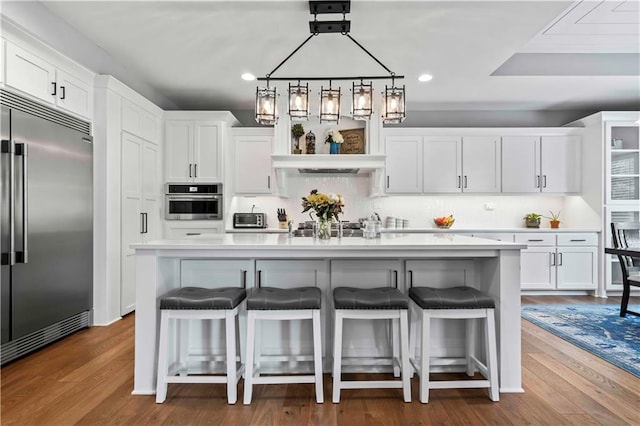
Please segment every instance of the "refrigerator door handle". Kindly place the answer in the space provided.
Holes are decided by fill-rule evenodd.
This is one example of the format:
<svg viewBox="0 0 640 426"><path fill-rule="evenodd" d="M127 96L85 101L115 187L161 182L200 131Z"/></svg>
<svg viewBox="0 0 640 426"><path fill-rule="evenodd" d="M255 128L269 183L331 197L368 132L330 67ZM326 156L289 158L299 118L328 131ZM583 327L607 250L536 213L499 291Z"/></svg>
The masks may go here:
<svg viewBox="0 0 640 426"><path fill-rule="evenodd" d="M8 216L9 228L9 253L2 253L2 264L12 266L16 264L15 245L15 194L16 190L15 185L15 142L11 140L1 140L1 150L2 154L8 154L9 158L8 177L9 175L9 212Z"/></svg>
<svg viewBox="0 0 640 426"><path fill-rule="evenodd" d="M28 153L28 147L26 143L16 143L16 155L21 156L22 158L22 187L23 191L22 196L22 204L23 202L22 211L23 212L22 219L23 251L17 256L20 263L28 263L28 163L27 159Z"/></svg>

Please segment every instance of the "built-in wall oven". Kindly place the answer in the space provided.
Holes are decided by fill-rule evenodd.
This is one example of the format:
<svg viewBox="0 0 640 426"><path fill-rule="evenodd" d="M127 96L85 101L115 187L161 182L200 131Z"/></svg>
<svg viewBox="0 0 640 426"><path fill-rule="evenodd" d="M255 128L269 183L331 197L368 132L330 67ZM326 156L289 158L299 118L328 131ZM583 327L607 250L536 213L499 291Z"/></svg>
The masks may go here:
<svg viewBox="0 0 640 426"><path fill-rule="evenodd" d="M167 183L165 189L165 219L170 220L223 220L223 197L222 184L218 183Z"/></svg>

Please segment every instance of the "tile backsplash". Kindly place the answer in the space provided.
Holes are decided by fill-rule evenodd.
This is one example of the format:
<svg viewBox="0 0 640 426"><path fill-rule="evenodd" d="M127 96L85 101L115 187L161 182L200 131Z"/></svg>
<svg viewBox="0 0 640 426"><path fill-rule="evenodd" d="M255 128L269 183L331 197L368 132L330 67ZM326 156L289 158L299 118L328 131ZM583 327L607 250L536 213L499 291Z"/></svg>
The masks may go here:
<svg viewBox="0 0 640 426"><path fill-rule="evenodd" d="M537 194L527 195L424 195L391 196L376 198L368 197L370 181L369 176L291 176L288 181L289 198L267 196L245 197L232 197L226 223L231 227L231 217L234 212L249 212L254 206L254 211L266 213L269 227L277 227L276 209L285 208L289 218L296 223L310 219L308 213L301 213L301 197L309 194L310 190L316 189L320 192L341 194L345 201L343 219L352 221L371 215L375 210L384 221L388 215L409 220L409 226L413 228L434 228L433 218L453 214L456 220L454 227L467 228L515 228L524 227L523 217L526 213L535 212L549 217L549 211L560 212L561 227L599 228L600 224L598 216L579 196L557 196ZM549 228L548 220L543 220L541 227Z"/></svg>

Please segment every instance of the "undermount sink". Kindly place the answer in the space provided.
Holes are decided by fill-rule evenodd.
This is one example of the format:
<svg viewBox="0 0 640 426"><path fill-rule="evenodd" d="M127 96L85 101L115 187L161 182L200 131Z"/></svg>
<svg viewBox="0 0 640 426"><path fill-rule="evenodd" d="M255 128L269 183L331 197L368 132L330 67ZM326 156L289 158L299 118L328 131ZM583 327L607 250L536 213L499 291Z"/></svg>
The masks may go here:
<svg viewBox="0 0 640 426"><path fill-rule="evenodd" d="M297 229L293 231L293 237L313 237L313 229ZM343 229L343 237L362 237L363 233L361 229ZM331 237L337 237L338 233L338 229L331 229Z"/></svg>

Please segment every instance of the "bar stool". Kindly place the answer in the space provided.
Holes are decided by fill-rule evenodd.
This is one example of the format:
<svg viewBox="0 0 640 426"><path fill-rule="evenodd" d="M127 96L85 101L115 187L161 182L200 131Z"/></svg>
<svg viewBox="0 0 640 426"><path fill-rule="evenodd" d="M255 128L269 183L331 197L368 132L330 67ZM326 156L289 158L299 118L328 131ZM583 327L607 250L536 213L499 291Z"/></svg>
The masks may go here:
<svg viewBox="0 0 640 426"><path fill-rule="evenodd" d="M471 287L460 286L442 289L427 287L410 287L409 294L412 305L419 314L422 330L420 345L420 363L412 358L411 362L420 377L420 402L428 403L429 389L460 388L489 388L489 396L492 401L499 401L496 340L495 321L494 317L495 303L491 297ZM430 327L432 318L451 319L466 319L466 353L465 362L468 376L472 377L475 373L476 365L487 380L469 380L429 381L430 361ZM475 322L477 318L485 318L485 344L487 364L482 363L475 357ZM415 347L416 333L411 333L411 348ZM456 358L439 358L443 361L455 362Z"/></svg>
<svg viewBox="0 0 640 426"><path fill-rule="evenodd" d="M336 287L333 292L335 321L334 326L333 392L332 402L339 403L341 389L398 388L402 388L404 402L411 402L409 350L408 307L408 298L396 288L386 287L367 289L348 287ZM391 360L394 370L394 376L402 375L401 380L361 381L350 381L342 380L341 375L342 364L343 324L345 319L388 319L393 321L392 333L394 334L393 355ZM397 345L398 319L399 323L400 340L399 357Z"/></svg>
<svg viewBox="0 0 640 426"><path fill-rule="evenodd" d="M237 400L237 384L241 375L242 365L238 366L236 349L238 344L237 333L238 306L246 298L246 292L244 288L227 287L214 289L195 287L185 287L174 289L163 295L160 301L161 316L158 361L156 397L156 403L163 403L166 398L168 383L227 383L228 404L234 404ZM178 361L170 366L168 356L169 320L197 320L221 319L225 321L226 349L226 356L213 358L223 360L226 364L226 375L188 375L188 327L184 327L179 337L174 340L179 347L178 354ZM175 327L177 331L180 321L176 321ZM174 376L178 371L181 376Z"/></svg>
<svg viewBox="0 0 640 426"><path fill-rule="evenodd" d="M247 322L247 339L244 393L244 405L251 404L253 384L314 383L317 403L323 403L323 385L321 339L320 315L321 301L321 290L316 287L303 287L286 289L270 287L261 287L250 290L247 300L248 317ZM311 318L313 325L313 353L314 375L294 375L260 376L260 364L263 357L261 353L261 338L258 320L303 320ZM303 355L291 355L288 359L298 361L310 361L311 357Z"/></svg>

